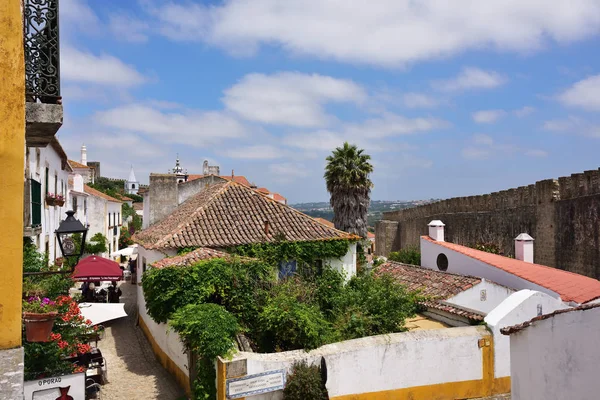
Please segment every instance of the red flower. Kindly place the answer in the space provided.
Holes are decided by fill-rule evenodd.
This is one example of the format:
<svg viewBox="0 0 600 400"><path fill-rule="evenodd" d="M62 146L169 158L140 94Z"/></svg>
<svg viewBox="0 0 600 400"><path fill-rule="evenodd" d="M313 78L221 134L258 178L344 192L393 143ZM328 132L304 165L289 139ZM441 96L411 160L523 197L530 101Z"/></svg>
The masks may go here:
<svg viewBox="0 0 600 400"><path fill-rule="evenodd" d="M65 341L62 340L58 342L58 344L59 348L63 349L68 346L68 343Z"/></svg>
<svg viewBox="0 0 600 400"><path fill-rule="evenodd" d="M85 367L81 366L75 366L75 368L73 370L74 373L84 372L86 369Z"/></svg>
<svg viewBox="0 0 600 400"><path fill-rule="evenodd" d="M59 333L51 333L50 336L50 338L52 341L61 340L61 334Z"/></svg>
<svg viewBox="0 0 600 400"><path fill-rule="evenodd" d="M92 321L89 319L88 319L84 322L88 325L92 325Z"/></svg>

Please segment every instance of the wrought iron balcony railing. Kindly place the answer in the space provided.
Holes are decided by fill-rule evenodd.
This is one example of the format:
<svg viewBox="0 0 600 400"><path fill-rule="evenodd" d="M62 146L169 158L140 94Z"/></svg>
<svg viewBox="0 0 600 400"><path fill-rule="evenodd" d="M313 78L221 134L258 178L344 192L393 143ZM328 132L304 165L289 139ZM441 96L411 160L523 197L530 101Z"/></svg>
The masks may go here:
<svg viewBox="0 0 600 400"><path fill-rule="evenodd" d="M26 100L32 102L52 103L56 104L61 102L60 91L60 61L59 38L59 0L24 0L24 40L26 87Z"/></svg>

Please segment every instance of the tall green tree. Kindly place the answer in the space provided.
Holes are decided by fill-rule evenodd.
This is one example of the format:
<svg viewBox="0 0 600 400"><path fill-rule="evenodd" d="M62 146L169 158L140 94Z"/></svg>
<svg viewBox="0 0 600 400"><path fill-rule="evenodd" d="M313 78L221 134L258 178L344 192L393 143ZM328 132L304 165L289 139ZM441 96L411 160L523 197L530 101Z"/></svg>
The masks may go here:
<svg viewBox="0 0 600 400"><path fill-rule="evenodd" d="M336 148L331 155L326 158L327 162L324 176L328 192L331 194L330 203L334 212L333 222L336 228L363 237L367 237L367 217L370 200L370 192L373 185L369 177L374 168L369 161L371 157L364 153L364 149L358 149L356 145L351 145L346 141L342 147Z"/></svg>

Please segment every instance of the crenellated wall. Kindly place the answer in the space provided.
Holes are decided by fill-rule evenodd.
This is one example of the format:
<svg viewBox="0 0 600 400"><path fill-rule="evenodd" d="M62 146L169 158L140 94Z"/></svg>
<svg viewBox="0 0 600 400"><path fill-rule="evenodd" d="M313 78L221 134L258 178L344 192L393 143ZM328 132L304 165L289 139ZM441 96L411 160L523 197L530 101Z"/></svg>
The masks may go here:
<svg viewBox="0 0 600 400"><path fill-rule="evenodd" d="M600 170L592 170L562 178L539 181L531 185L483 195L453 198L413 208L384 213L383 220L376 224L376 255L385 255L402 248L419 245L419 236L427 234L429 221L440 218L445 224L445 237L447 241L469 246L481 242L491 242L500 247L505 255L514 255L514 238L525 231L535 238L535 263L556 267L600 279Z"/></svg>

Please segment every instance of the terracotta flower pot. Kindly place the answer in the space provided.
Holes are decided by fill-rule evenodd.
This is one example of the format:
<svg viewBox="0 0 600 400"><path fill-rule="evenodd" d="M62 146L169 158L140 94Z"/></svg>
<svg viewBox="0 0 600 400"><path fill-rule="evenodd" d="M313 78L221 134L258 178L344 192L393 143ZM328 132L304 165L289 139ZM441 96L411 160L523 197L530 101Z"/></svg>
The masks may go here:
<svg viewBox="0 0 600 400"><path fill-rule="evenodd" d="M54 201L54 205L57 206L62 207L64 205L65 201L66 200L61 200L55 199Z"/></svg>
<svg viewBox="0 0 600 400"><path fill-rule="evenodd" d="M28 342L45 342L49 341L49 337L58 314L57 312L43 313L44 314L37 313L23 312L23 318L26 329L26 338Z"/></svg>
<svg viewBox="0 0 600 400"><path fill-rule="evenodd" d="M49 197L46 197L46 204L49 206L55 206L55 202L56 202L55 198L51 197L47 196Z"/></svg>

